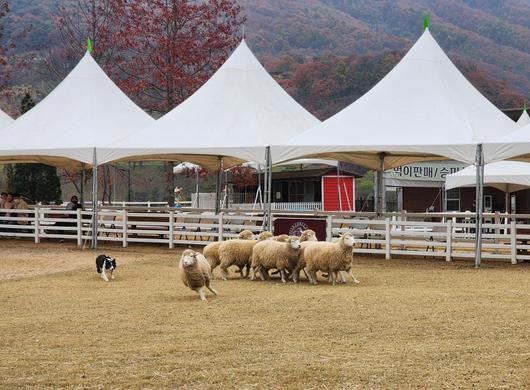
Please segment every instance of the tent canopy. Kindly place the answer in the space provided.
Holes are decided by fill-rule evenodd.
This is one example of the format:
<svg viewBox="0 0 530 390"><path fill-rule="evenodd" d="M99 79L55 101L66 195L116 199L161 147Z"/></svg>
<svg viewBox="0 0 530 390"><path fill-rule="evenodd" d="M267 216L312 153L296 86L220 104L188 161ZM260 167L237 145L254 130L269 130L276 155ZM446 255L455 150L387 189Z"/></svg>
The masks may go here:
<svg viewBox="0 0 530 390"><path fill-rule="evenodd" d="M526 107L523 111L516 124L517 128L520 128L530 124L530 116L528 113Z"/></svg>
<svg viewBox="0 0 530 390"><path fill-rule="evenodd" d="M11 124L11 123L15 121L8 115L1 110L0 111L0 130L6 127Z"/></svg>
<svg viewBox="0 0 530 390"><path fill-rule="evenodd" d="M319 125L290 140L287 145L272 146L273 161L281 161L302 157L327 158L355 163L374 169L379 169L381 153L385 153L384 158L386 169L413 162L434 160L447 158L470 163L474 161L476 145L496 138L514 128L512 121L475 89L454 65L427 30L392 71L367 93L348 107Z"/></svg>
<svg viewBox="0 0 530 390"><path fill-rule="evenodd" d="M530 163L511 161L501 161L485 165L484 170L484 181L485 185L496 188L500 190L508 193L521 190L526 188L530 188ZM462 170L446 177L446 189L450 189L462 187L474 187L476 182L476 171L475 166L470 166Z"/></svg>
<svg viewBox="0 0 530 390"><path fill-rule="evenodd" d="M225 157L225 167L247 161L265 162L265 147L275 143L282 143L320 122L286 93L261 65L243 40L238 47L218 71L194 94L151 126L135 133L116 143L112 144L104 151L103 161L130 160L157 160L186 161L209 167L218 166L220 157Z"/></svg>
<svg viewBox="0 0 530 390"><path fill-rule="evenodd" d="M93 149L106 145L152 123L154 119L132 102L110 79L87 51L82 59L66 78L41 102L2 131L9 132L9 137L4 137L0 149L0 162L29 162L44 163L60 167L79 166L79 162L91 165L93 161Z"/></svg>

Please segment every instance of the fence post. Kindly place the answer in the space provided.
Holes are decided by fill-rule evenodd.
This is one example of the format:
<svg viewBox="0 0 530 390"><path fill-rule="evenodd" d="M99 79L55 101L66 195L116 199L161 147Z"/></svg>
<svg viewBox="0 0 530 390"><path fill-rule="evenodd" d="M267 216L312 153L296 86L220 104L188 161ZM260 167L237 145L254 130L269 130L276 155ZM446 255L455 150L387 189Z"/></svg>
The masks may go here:
<svg viewBox="0 0 530 390"><path fill-rule="evenodd" d="M385 221L385 259L390 261L391 257L391 231L390 227L391 227L389 218L386 218Z"/></svg>
<svg viewBox="0 0 530 390"><path fill-rule="evenodd" d="M511 263L513 264L517 264L517 244L516 225L516 221L514 218L511 223L511 228L510 232L511 240Z"/></svg>
<svg viewBox="0 0 530 390"><path fill-rule="evenodd" d="M224 239L224 213L222 212L220 212L218 218L218 241L223 241Z"/></svg>
<svg viewBox="0 0 530 390"><path fill-rule="evenodd" d="M77 244L78 246L82 246L82 219L81 208L79 208L75 211L77 211Z"/></svg>
<svg viewBox="0 0 530 390"><path fill-rule="evenodd" d="M405 231L405 226L407 226L403 223L407 220L407 212L406 210L402 210L401 213L401 220L402 224L400 226L402 237L401 241L403 241L403 235ZM400 246L400 250L404 250L405 249L405 245L402 243Z"/></svg>
<svg viewBox="0 0 530 390"><path fill-rule="evenodd" d="M333 217L334 216L330 215L327 217L326 226L326 241L331 242L333 237L333 229L332 231L333 223Z"/></svg>
<svg viewBox="0 0 530 390"><path fill-rule="evenodd" d="M500 228L497 226L496 228L495 226L494 232L496 236L494 239L494 243L498 246L495 249L495 253L498 254L499 252L498 243L499 245L499 238L497 237L500 233ZM500 224L500 214L497 210L495 213L494 221L495 225L498 225Z"/></svg>
<svg viewBox="0 0 530 390"><path fill-rule="evenodd" d="M450 262L451 260L452 262L452 242L453 226L452 219L448 218L446 223L447 225L446 249L446 261Z"/></svg>
<svg viewBox="0 0 530 390"><path fill-rule="evenodd" d="M36 206L34 210L34 232L35 242L36 244L40 243L40 215L39 206Z"/></svg>
<svg viewBox="0 0 530 390"><path fill-rule="evenodd" d="M123 214L122 237L122 244L125 249L128 245L127 239L128 237L128 210L126 208L123 210Z"/></svg>
<svg viewBox="0 0 530 390"><path fill-rule="evenodd" d="M172 249L174 248L174 212L172 209L169 214L170 219L169 224L169 248Z"/></svg>

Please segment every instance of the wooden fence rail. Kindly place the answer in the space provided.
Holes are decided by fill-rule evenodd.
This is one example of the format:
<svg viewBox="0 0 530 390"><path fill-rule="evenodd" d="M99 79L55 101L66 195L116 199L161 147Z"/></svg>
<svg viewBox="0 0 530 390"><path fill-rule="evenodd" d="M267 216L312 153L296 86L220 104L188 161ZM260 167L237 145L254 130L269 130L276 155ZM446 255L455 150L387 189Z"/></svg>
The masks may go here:
<svg viewBox="0 0 530 390"><path fill-rule="evenodd" d="M309 212L296 214L302 218L310 216L326 220L326 240L336 239L341 233L350 232L355 235L357 244L353 252L383 256L388 259L397 256L415 256L439 258L449 261L455 258L474 258L474 244L475 236L474 213L434 213L424 214L402 213L388 213L377 219L373 213L335 213ZM210 211L206 212L194 209L179 211L167 208L110 207L101 209L98 214L98 242L119 242L124 247L137 243L166 245L170 248L180 245L205 245L211 242L235 238L241 230L248 229L258 234L262 229L263 215L258 209L251 212L226 210L217 215ZM75 241L79 246L92 240L92 211L68 211L45 206L37 206L28 210L0 210L0 237L13 238L32 238L36 244L46 239L53 239ZM483 259L507 260L514 264L524 260L530 260L530 215L500 214L486 214L483 229ZM272 219L284 216L293 217L293 213L287 211L275 212Z"/></svg>

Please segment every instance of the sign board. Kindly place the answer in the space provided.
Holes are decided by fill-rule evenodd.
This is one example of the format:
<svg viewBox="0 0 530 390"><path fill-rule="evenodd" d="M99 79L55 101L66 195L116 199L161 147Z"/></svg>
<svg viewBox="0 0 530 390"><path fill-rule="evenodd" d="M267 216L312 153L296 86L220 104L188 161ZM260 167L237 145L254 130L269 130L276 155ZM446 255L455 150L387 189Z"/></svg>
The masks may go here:
<svg viewBox="0 0 530 390"><path fill-rule="evenodd" d="M317 219L295 218L279 218L274 220L274 235L286 234L292 236L300 236L304 230L310 229L315 231L317 237L319 241L326 241L326 219Z"/></svg>
<svg viewBox="0 0 530 390"><path fill-rule="evenodd" d="M444 182L447 176L447 175L455 173L467 167L468 165L459 162L449 161L434 161L436 162L417 163L400 166L390 170L385 171L385 179L396 180L425 181L431 181Z"/></svg>

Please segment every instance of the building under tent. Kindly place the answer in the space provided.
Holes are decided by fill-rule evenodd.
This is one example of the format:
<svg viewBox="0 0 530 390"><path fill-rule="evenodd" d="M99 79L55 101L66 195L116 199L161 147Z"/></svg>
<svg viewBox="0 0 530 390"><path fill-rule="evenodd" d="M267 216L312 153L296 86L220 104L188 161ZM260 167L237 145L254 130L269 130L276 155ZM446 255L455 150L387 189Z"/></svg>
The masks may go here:
<svg viewBox="0 0 530 390"><path fill-rule="evenodd" d="M512 213L525 214L530 213L530 163L513 161L502 161L488 164L484 167L485 198L485 209L489 212L493 212L498 211L502 212L507 211ZM446 187L448 191L459 191L461 195L460 198L467 193L472 193L475 183L476 170L474 166L470 166L454 174L447 176L446 183Z"/></svg>
<svg viewBox="0 0 530 390"><path fill-rule="evenodd" d="M455 211L468 211L475 210L474 204L475 200L474 188L453 188L446 191L445 184L447 176L466 168L467 164L454 161L433 161L408 164L385 171L384 180L386 191L386 205L388 211L398 211L405 210L409 212L424 212L429 210L434 212ZM484 208L485 212L494 211L505 211L505 205L504 192L492 187L485 186L484 191ZM525 121L530 120L526 110L517 109L501 110L516 123L516 128L524 125ZM520 205L525 203L524 197L529 194L525 191L517 193Z"/></svg>
<svg viewBox="0 0 530 390"><path fill-rule="evenodd" d="M355 179L363 176L367 169L351 164L346 164L329 160L303 159L274 165L272 176L272 198L273 208L277 210L330 211L354 211L363 209L366 205L366 200L356 202ZM247 208L257 203L256 194L262 184L258 181L263 178L255 171L256 185L247 186L243 189L233 187L231 191L230 202L235 207Z"/></svg>

